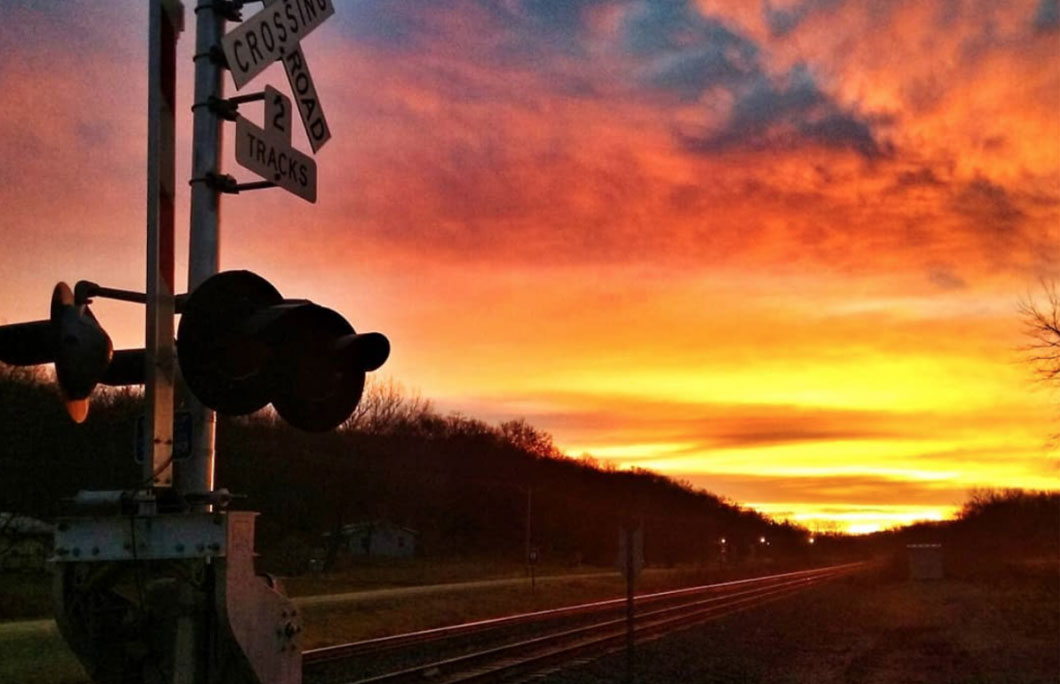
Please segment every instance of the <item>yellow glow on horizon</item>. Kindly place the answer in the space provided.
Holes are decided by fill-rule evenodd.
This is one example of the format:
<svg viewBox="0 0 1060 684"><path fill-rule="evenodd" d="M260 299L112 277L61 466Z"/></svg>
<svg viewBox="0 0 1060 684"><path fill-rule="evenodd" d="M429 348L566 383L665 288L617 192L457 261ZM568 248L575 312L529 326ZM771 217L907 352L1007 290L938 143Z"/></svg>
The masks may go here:
<svg viewBox="0 0 1060 684"><path fill-rule="evenodd" d="M959 506L922 506L894 504L883 504L870 506L855 504L844 506L840 504L800 503L748 503L747 506L779 521L790 521L813 530L836 531L851 534L866 534L919 522L953 519L959 510Z"/></svg>
<svg viewBox="0 0 1060 684"><path fill-rule="evenodd" d="M619 463L626 459L641 459L650 455L663 454L686 451L695 447L695 443L648 443L613 445L573 445L566 450L570 453L588 454L594 457ZM640 464L635 462L623 464L630 467Z"/></svg>
<svg viewBox="0 0 1060 684"><path fill-rule="evenodd" d="M854 358L846 354L834 359L802 359L783 363L763 361L747 367L711 367L691 362L683 368L677 362L672 369L645 367L634 377L607 371L565 373L563 378L548 378L548 386L625 397L657 398L693 403L722 400L738 404L786 404L843 409L921 411L937 410L939 406L960 405L966 410L988 407L993 404L999 378L985 378L979 359L866 357ZM969 394L966 385L956 385L950 381L955 377L963 377L984 386L985 392ZM534 379L530 389L545 389L544 379Z"/></svg>

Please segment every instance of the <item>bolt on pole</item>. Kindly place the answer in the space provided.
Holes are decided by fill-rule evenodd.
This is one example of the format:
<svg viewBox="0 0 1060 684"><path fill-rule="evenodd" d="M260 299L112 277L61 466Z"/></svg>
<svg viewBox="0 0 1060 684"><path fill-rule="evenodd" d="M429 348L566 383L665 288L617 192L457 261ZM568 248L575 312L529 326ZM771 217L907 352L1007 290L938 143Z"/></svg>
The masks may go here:
<svg viewBox="0 0 1060 684"><path fill-rule="evenodd" d="M224 89L223 70L216 58L224 31L224 18L219 15L213 0L198 0L195 10L196 22L193 122L188 291L193 292L196 287L219 270L219 230L221 193L205 180L221 171L222 117L207 106L211 97L222 99ZM212 492L214 485L216 415L186 391L185 397L192 416L192 441L190 459L179 464L176 473L176 487L181 494Z"/></svg>

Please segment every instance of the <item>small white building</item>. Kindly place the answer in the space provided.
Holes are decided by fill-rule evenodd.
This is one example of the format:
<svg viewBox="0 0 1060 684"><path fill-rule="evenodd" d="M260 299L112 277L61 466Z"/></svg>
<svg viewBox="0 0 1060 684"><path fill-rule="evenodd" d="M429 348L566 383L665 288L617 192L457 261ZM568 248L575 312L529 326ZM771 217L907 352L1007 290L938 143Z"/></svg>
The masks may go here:
<svg viewBox="0 0 1060 684"><path fill-rule="evenodd" d="M418 532L385 520L377 520L344 525L341 529L342 545L351 555L361 557L410 557L416 555Z"/></svg>

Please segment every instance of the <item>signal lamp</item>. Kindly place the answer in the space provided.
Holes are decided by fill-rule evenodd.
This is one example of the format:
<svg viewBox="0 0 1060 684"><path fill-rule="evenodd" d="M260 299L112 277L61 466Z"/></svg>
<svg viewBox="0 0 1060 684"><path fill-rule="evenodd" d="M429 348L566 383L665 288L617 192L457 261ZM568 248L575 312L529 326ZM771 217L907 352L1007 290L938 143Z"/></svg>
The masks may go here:
<svg viewBox="0 0 1060 684"><path fill-rule="evenodd" d="M90 310L87 302L78 304L70 287L62 281L54 288L51 301L50 318L46 320L0 326L0 361L11 365L24 366L54 363L59 386L68 413L75 422L81 423L88 414L88 398L98 383L115 385L143 383L143 350L113 351L111 340Z"/></svg>
<svg viewBox="0 0 1060 684"><path fill-rule="evenodd" d="M268 281L249 271L227 271L208 278L184 302L177 340L177 352L182 374L190 390L206 406L223 414L244 415L272 403L278 414L295 427L314 433L337 427L352 414L362 395L366 373L379 368L389 356L389 341L380 333L359 334L339 313L305 300L285 299Z"/></svg>

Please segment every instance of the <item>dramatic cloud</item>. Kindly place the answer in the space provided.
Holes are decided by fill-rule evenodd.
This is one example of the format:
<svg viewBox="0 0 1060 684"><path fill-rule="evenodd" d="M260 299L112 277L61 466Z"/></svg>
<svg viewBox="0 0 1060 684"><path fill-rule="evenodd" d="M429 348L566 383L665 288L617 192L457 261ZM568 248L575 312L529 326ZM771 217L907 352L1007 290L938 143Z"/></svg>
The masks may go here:
<svg viewBox="0 0 1060 684"><path fill-rule="evenodd" d="M828 147L849 148L869 157L878 155L881 149L868 119L841 105L822 90L806 66L801 64L780 75L770 76L762 61L763 52L755 42L735 31L716 18L703 15L691 5L683 2L665 3L639 2L628 11L624 29L626 45L630 52L648 63L643 69L642 80L653 88L670 92L684 102L697 102L705 96L731 104L718 125L702 125L703 130L692 134L683 131L680 136L687 148L706 153L715 153L737 148L756 149L794 146L803 141Z"/></svg>
<svg viewBox="0 0 1060 684"><path fill-rule="evenodd" d="M1060 26L1060 0L1040 0L1034 16L1033 25L1037 31L1044 32L1056 31Z"/></svg>
<svg viewBox="0 0 1060 684"><path fill-rule="evenodd" d="M780 149L797 146L803 142L834 148L855 150L866 157L877 157L883 150L875 138L868 120L840 107L821 90L805 67L797 66L777 83L760 74L736 98L730 114L718 129L705 131L697 135L683 135L683 142L689 149L706 154L723 152L736 148L763 149Z"/></svg>
<svg viewBox="0 0 1060 684"><path fill-rule="evenodd" d="M1015 204L1007 191L1002 187L982 178L976 178L963 186L953 199L953 209L981 229L1002 239L1017 232L1026 216Z"/></svg>
<svg viewBox="0 0 1060 684"><path fill-rule="evenodd" d="M825 12L839 5L844 0L801 0L787 7L777 7L769 0L763 0L763 15L772 36L783 36L793 31L811 14L817 12Z"/></svg>

